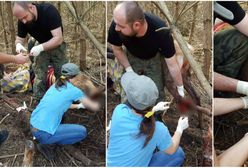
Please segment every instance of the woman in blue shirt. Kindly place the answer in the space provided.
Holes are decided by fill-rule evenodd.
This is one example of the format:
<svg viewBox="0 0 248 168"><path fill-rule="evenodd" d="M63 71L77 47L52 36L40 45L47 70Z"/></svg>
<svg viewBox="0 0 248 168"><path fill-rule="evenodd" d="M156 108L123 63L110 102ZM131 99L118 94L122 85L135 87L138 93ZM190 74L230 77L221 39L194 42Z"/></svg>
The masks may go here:
<svg viewBox="0 0 248 168"><path fill-rule="evenodd" d="M55 156L54 151L56 144L64 145L67 144L73 144L80 141L86 137L86 128L83 126L75 124L61 124L61 121L64 114L69 108L76 108L78 109L83 108L87 108L96 112L99 108L99 104L88 99L82 91L78 88L73 85L75 82L75 77L80 73L79 69L77 65L71 63L67 63L62 66L61 71L62 76L57 80L55 84L51 86L45 94L36 108L32 113L30 121L31 129L33 136L37 139L39 143L37 146L38 150L49 160L54 159ZM76 101L80 101L80 104L72 104Z"/></svg>
<svg viewBox="0 0 248 168"><path fill-rule="evenodd" d="M124 74L121 79L121 84L126 94L127 100L127 104L119 104L115 109L112 116L108 149L107 158L107 166L121 166L136 167L140 166L144 167L151 166L155 167L156 166L180 166L183 164L185 156L183 150L179 146L179 144L183 130L188 127L188 119L187 117L179 119L177 129L173 136L171 136L166 126L161 122L155 121L154 114L155 111L168 109L168 102L160 102L154 107L153 107L158 97L158 90L154 82L149 78L143 75L139 75L131 71ZM155 152L155 148L160 151ZM157 108L162 105L162 108Z"/></svg>

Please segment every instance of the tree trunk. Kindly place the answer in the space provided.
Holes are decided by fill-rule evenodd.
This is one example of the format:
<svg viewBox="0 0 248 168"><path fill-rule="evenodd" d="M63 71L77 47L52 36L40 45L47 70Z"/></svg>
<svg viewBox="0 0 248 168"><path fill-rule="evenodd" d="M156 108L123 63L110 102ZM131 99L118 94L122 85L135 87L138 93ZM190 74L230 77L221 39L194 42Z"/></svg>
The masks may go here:
<svg viewBox="0 0 248 168"><path fill-rule="evenodd" d="M195 28L196 17L198 4L196 4L193 8L193 18L190 30L189 41L190 45L193 39L194 32Z"/></svg>
<svg viewBox="0 0 248 168"><path fill-rule="evenodd" d="M103 56L105 56L105 51L101 44L91 32L87 26L81 21L80 20L80 25L82 29L83 29L85 33L89 38L95 46L99 51L99 53ZM64 2L74 17L77 18L75 11L75 10L69 1L64 1Z"/></svg>
<svg viewBox="0 0 248 168"><path fill-rule="evenodd" d="M210 70L211 59L212 51L211 53L212 41L212 29L211 24L212 26L211 19L212 19L211 15L208 14L212 12L212 2L205 2L208 4L204 6L206 10L204 13L204 43L203 47L204 45L203 51L204 49L204 73L207 79L209 80L210 78L209 72Z"/></svg>
<svg viewBox="0 0 248 168"><path fill-rule="evenodd" d="M5 50L7 54L8 51L8 41L6 32L6 28L4 20L6 20L4 17L3 13L4 3L5 2L0 2L0 11L2 23L3 32L4 36L4 42L5 40L4 46L5 44Z"/></svg>
<svg viewBox="0 0 248 168"><path fill-rule="evenodd" d="M6 10L8 18L8 20L7 18L9 25L9 29L11 36L11 45L12 53L15 53L15 39L16 35L14 25L12 10L11 3L10 1L5 2L7 3L7 12Z"/></svg>
<svg viewBox="0 0 248 168"><path fill-rule="evenodd" d="M175 9L174 14L174 18L177 18L179 14L179 2L175 2Z"/></svg>
<svg viewBox="0 0 248 168"><path fill-rule="evenodd" d="M81 35L80 40L80 54L79 58L80 64L80 70L82 71L87 68L86 63L86 39L82 36L84 35Z"/></svg>
<svg viewBox="0 0 248 168"><path fill-rule="evenodd" d="M192 69L196 75L196 76L200 82L201 85L207 93L210 98L212 98L212 89L208 81L204 75L199 64L194 60L186 43L184 40L182 35L178 28L174 25L174 22L172 17L166 5L161 1L157 1L159 2L154 2L165 16L169 24L175 39L176 39L180 47L190 64L192 68Z"/></svg>

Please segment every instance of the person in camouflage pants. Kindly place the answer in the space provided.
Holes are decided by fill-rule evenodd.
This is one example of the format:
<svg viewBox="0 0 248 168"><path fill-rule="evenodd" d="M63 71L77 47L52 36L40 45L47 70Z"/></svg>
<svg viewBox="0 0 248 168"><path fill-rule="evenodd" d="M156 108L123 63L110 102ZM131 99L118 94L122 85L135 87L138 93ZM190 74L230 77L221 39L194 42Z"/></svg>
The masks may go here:
<svg viewBox="0 0 248 168"><path fill-rule="evenodd" d="M214 39L214 71L226 76L233 78L237 78L242 67L245 61L247 60L248 56L248 37L241 33L236 29L227 29L229 30L224 30L215 34Z"/></svg>
<svg viewBox="0 0 248 168"><path fill-rule="evenodd" d="M35 98L40 99L42 98L47 89L46 86L46 77L49 64L50 66L51 64L54 68L54 74L57 80L61 75L61 69L62 65L68 62L68 60L66 56L65 55L66 49L66 45L65 43L61 43L63 44L54 49L48 51L42 52L39 56L35 57L34 58L34 62L32 66L33 69L35 74L35 78L34 82L33 87Z"/></svg>
<svg viewBox="0 0 248 168"><path fill-rule="evenodd" d="M46 91L46 76L49 64L50 65L54 66L55 76L58 79L60 76L61 66L69 61L65 57L66 45L63 41L63 31L62 20L58 10L52 4L48 3L35 3L24 1L14 1L12 11L14 16L18 19L18 28L16 40L16 52L19 53L27 50L23 45L28 34L30 34L38 43L38 45L28 47L31 48L29 55L33 57L34 62L32 67L36 75L33 87L34 95L35 100L36 98L36 103L42 98Z"/></svg>
<svg viewBox="0 0 248 168"><path fill-rule="evenodd" d="M126 50L126 54L129 62L134 71L135 72L140 75L144 75L152 79L156 85L158 89L159 93L159 97L157 101L157 102L164 101L165 97L164 86L164 78L162 66L163 57L159 54L161 53L157 53L156 56L147 60L143 59L141 59L132 55L128 50Z"/></svg>

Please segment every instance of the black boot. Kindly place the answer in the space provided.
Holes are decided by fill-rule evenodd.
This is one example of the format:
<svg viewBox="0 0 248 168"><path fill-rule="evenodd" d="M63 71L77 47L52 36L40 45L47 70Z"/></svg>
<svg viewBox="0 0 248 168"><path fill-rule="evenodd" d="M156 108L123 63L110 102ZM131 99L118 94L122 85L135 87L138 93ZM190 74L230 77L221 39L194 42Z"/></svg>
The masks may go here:
<svg viewBox="0 0 248 168"><path fill-rule="evenodd" d="M0 132L0 145L8 138L8 134L9 134L7 130L3 130L1 131Z"/></svg>
<svg viewBox="0 0 248 168"><path fill-rule="evenodd" d="M38 151L42 153L47 160L53 160L56 156L56 145L54 144L39 144L41 143L37 144L37 147Z"/></svg>

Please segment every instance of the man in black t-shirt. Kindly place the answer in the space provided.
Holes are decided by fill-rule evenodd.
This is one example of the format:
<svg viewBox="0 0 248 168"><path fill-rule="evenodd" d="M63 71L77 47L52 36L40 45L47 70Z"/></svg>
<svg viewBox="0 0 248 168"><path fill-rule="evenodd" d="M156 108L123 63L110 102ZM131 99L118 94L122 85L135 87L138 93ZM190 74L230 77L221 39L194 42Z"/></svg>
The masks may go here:
<svg viewBox="0 0 248 168"><path fill-rule="evenodd" d="M40 100L44 94L46 90L46 75L49 64L50 65L54 66L55 71L55 76L58 80L61 74L61 66L67 62L69 62L65 56L66 45L63 41L63 32L61 16L57 10L53 5L46 3L38 4L34 4L30 2L25 1L16 1L13 5L13 14L18 20L18 33L16 39L16 52L20 53L21 52L26 50L23 44L28 33L37 40L39 44L31 48L30 55L34 57L34 61L33 68L36 76L33 87L34 95L36 99Z"/></svg>
<svg viewBox="0 0 248 168"><path fill-rule="evenodd" d="M159 97L158 101L164 101L164 89L163 76L162 61L165 61L177 87L179 95L183 97L184 95L184 91L181 73L175 57L175 49L172 36L168 31L158 31L159 28L166 27L166 23L158 17L148 13L144 13L140 7L137 2L129 2L131 1L118 4L114 10L113 15L114 19L109 29L108 36L108 41L112 46L114 54L117 58L121 65L123 65L126 71L135 71L136 73L145 75L151 78L156 84L158 88L159 92ZM125 46L125 49L122 48L122 45Z"/></svg>

